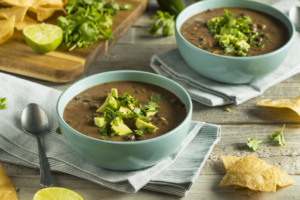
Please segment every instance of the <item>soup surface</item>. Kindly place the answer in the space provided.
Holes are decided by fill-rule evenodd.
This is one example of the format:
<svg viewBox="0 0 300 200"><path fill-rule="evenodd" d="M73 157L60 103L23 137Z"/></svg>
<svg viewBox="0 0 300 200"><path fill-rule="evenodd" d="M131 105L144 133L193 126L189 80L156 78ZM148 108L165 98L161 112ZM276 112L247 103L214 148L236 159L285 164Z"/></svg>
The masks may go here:
<svg viewBox="0 0 300 200"><path fill-rule="evenodd" d="M135 141L153 138L164 134L174 129L184 120L187 115L187 110L185 106L175 94L161 87L146 83L130 81L118 81L114 82L110 82L98 85L90 88L77 95L69 102L65 108L63 115L64 120L74 129L81 133L94 138L100 139L103 135L95 124L94 118L103 116L103 113L96 112L104 103L112 88L117 88L119 97L127 93L135 97L133 98L138 100L135 106L141 107L148 104L149 102L153 102L157 103L159 107L158 110L147 122L153 124L157 129L153 132L144 133L144 137L139 137L133 134L123 136L107 134L109 135L103 139L109 141ZM137 119L123 119L125 125L129 127L132 130L136 130L137 128L135 123ZM160 100L154 99L153 101L153 95L162 95Z"/></svg>
<svg viewBox="0 0 300 200"><path fill-rule="evenodd" d="M248 50L247 54L242 56L255 56L265 54L276 50L286 44L290 37L290 34L285 24L276 18L268 14L258 11L250 9L245 8L233 7L226 7L233 15L235 19L247 17L249 16L252 20L252 22L248 24L250 30L253 31L250 35L246 34L249 40L251 36L253 36L255 32L258 34L255 38L253 44ZM228 56L237 56L237 52L234 50L230 52L224 51L224 46L222 47L216 38L212 35L210 30L208 27L207 22L213 18L220 17L224 16L224 8L218 8L214 9L210 9L206 11L193 16L182 24L180 31L184 38L192 44L197 47L206 51L216 54Z"/></svg>

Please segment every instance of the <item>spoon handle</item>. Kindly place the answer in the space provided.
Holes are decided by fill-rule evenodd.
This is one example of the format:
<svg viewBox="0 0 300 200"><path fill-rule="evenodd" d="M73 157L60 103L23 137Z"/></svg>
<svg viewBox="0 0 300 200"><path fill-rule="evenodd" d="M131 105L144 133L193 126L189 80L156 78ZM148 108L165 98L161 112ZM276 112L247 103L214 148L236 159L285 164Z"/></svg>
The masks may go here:
<svg viewBox="0 0 300 200"><path fill-rule="evenodd" d="M44 186L45 187L49 187L53 185L54 183L54 181L51 175L50 168L44 151L42 147L41 141L39 136L40 135L36 136L38 144L39 157L40 171L41 176L40 185Z"/></svg>

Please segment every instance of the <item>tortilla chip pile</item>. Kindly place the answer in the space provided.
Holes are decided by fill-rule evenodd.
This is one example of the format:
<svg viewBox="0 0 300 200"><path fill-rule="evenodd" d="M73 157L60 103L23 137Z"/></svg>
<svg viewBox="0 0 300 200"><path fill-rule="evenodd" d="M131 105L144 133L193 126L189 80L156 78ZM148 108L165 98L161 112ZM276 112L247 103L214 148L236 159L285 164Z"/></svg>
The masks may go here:
<svg viewBox="0 0 300 200"><path fill-rule="evenodd" d="M246 187L252 190L256 191L271 192L275 192L277 187L283 187L295 184L294 180L284 171L274 166L268 164L264 161L259 159L254 156L250 155L243 158L235 156L221 156L227 173L223 178L219 186L221 187L230 185L234 185L236 189Z"/></svg>
<svg viewBox="0 0 300 200"><path fill-rule="evenodd" d="M3 200L17 200L17 198L14 186L13 185L9 179L6 175L1 165L0 166L0 199Z"/></svg>
<svg viewBox="0 0 300 200"><path fill-rule="evenodd" d="M53 15L57 11L62 11L66 13L63 6L67 3L63 0L0 0L0 44L8 40L13 34L15 28L18 30L22 30L28 26L32 25L45 20ZM36 14L36 20L28 16L28 12L32 12Z"/></svg>
<svg viewBox="0 0 300 200"><path fill-rule="evenodd" d="M290 109L294 111L300 116L300 95L295 98L291 99L283 99L275 101L272 101L268 99L264 100L261 101L256 104L258 106L272 107L277 108L286 108Z"/></svg>

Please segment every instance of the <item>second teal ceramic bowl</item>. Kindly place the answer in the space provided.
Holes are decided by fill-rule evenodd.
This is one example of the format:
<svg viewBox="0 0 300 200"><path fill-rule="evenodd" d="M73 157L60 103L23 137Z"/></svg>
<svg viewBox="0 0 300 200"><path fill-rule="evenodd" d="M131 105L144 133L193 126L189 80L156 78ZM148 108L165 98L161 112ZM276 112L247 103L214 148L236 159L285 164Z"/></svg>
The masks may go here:
<svg viewBox="0 0 300 200"><path fill-rule="evenodd" d="M176 25L175 32L177 44L180 52L183 58L190 67L197 72L202 75L213 80L226 83L235 84L242 84L251 82L257 78L263 77L269 74L278 68L290 50L295 34L295 29L293 24L290 20L287 15L267 4L249 0L208 0L195 3L188 7L180 13L176 20ZM258 56L248 57L229 57L213 54L198 48L191 44L181 35L180 30L181 25L188 19L196 14L212 8L219 8L222 7L244 7L264 12L276 17L286 25L291 35L290 39L284 46L277 50L270 53Z"/></svg>
<svg viewBox="0 0 300 200"><path fill-rule="evenodd" d="M78 81L72 85L62 93L57 103L57 114L61 131L68 145L79 155L89 162L98 166L109 169L118 170L135 170L145 168L156 164L164 159L176 150L187 135L191 121L192 113L192 101L185 89L175 82L162 76L156 74L144 72L125 70L127 71L115 71L97 74ZM71 128L63 119L63 112L65 107L72 98L81 92L93 86L112 81L136 81L154 84L167 89L177 95L186 106L187 110L187 116L183 122L177 127L171 131L161 136L147 140L130 142L117 142L105 141L89 137Z"/></svg>

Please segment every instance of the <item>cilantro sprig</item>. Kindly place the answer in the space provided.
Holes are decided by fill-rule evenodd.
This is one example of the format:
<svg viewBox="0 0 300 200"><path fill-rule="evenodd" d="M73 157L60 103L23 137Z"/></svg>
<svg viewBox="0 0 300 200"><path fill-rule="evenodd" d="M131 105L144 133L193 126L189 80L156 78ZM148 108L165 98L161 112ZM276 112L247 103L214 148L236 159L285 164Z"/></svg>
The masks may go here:
<svg viewBox="0 0 300 200"><path fill-rule="evenodd" d="M169 12L165 12L159 10L157 13L158 14L152 15L150 19L157 19L156 23L153 24L148 30L149 34L154 35L156 35L157 32L161 27L162 29L163 36L167 36L174 35L175 31L174 26L175 28L174 16L175 18L175 16L168 13Z"/></svg>
<svg viewBox="0 0 300 200"><path fill-rule="evenodd" d="M283 125L283 127L281 131L277 131L272 134L269 138L259 141L252 138L247 137L248 142L247 143L248 147L250 147L253 151L257 151L258 150L258 146L259 144L268 140L275 140L278 136L278 144L281 146L285 146L286 144L286 143L283 136L283 131L285 127L285 125Z"/></svg>
<svg viewBox="0 0 300 200"><path fill-rule="evenodd" d="M125 4L121 6L113 0L109 3L104 0L69 0L65 7L68 15L65 17L62 16L58 17L57 22L58 26L63 30L63 38L62 43L68 46L72 44L74 45L68 50L70 51L78 47L86 47L96 42L99 38L104 40L109 39L114 39L112 32L109 27L113 25L113 15L115 15L118 10L123 10L130 9L132 6L129 4Z"/></svg>
<svg viewBox="0 0 300 200"><path fill-rule="evenodd" d="M4 102L8 99L6 98L0 98L0 109L6 109L7 107L5 103Z"/></svg>
<svg viewBox="0 0 300 200"><path fill-rule="evenodd" d="M154 94L150 96L150 98L151 100L157 102L155 101L162 100L163 96L160 94Z"/></svg>

